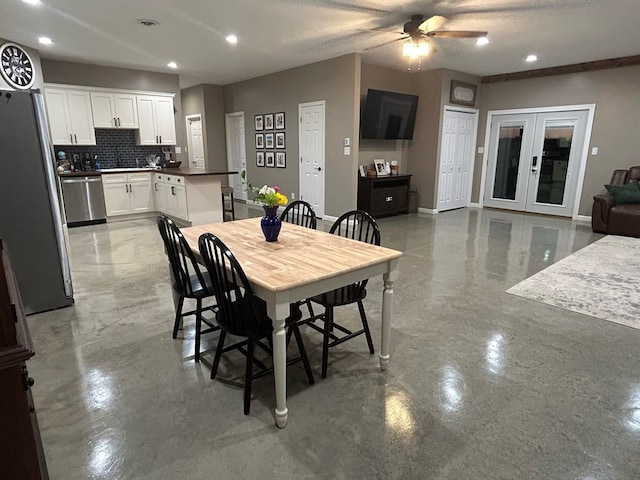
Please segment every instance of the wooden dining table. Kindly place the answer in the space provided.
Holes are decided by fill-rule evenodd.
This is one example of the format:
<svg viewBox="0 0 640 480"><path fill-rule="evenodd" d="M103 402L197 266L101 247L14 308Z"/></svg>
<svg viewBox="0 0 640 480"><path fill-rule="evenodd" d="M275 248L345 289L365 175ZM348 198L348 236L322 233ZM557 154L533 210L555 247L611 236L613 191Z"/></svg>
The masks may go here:
<svg viewBox="0 0 640 480"><path fill-rule="evenodd" d="M273 324L273 354L276 400L275 417L277 426L284 429L288 420L288 411L286 401L286 343L285 320L289 314L289 304L362 280L383 275L381 341L379 358L381 370L386 370L389 363L389 349L393 301L393 286L398 274L397 268L402 252L283 222L277 242L266 242L262 233L259 217L229 222L208 224L180 229L199 259L198 238L205 233L213 233L224 242L240 263L256 295L266 301L268 314Z"/></svg>

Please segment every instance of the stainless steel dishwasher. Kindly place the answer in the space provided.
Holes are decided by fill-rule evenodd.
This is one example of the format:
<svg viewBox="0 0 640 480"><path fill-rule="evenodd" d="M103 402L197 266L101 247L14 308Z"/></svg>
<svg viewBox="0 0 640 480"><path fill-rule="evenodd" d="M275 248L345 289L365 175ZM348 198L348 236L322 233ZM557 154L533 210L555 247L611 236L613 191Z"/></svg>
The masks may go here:
<svg viewBox="0 0 640 480"><path fill-rule="evenodd" d="M62 190L68 227L79 226L106 222L106 211L103 192L102 179L100 175L94 176L87 175L61 178Z"/></svg>

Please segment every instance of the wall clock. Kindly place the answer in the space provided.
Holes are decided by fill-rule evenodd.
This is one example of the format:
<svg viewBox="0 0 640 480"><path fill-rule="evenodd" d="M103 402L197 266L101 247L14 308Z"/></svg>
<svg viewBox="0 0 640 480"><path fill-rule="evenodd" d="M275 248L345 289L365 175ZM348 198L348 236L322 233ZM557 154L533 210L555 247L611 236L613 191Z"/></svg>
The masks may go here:
<svg viewBox="0 0 640 480"><path fill-rule="evenodd" d="M11 43L5 43L0 48L0 72L7 83L11 86L17 89L29 89L33 84L35 79L33 62L25 51L18 45Z"/></svg>

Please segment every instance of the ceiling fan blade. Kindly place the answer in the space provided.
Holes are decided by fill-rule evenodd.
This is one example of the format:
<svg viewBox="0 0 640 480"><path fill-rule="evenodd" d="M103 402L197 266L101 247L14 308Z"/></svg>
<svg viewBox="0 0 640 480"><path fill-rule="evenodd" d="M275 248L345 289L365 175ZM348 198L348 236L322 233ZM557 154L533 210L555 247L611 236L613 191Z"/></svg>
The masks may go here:
<svg viewBox="0 0 640 480"><path fill-rule="evenodd" d="M423 21L417 28L425 33L436 30L442 26L448 19L447 17L436 15L434 15Z"/></svg>
<svg viewBox="0 0 640 480"><path fill-rule="evenodd" d="M426 35L430 37L445 38L478 38L487 36L489 32L483 31L428 31Z"/></svg>
<svg viewBox="0 0 640 480"><path fill-rule="evenodd" d="M402 38L397 38L374 46L365 48L364 51L368 51L372 50L391 44L395 42L404 40L410 37L400 37Z"/></svg>

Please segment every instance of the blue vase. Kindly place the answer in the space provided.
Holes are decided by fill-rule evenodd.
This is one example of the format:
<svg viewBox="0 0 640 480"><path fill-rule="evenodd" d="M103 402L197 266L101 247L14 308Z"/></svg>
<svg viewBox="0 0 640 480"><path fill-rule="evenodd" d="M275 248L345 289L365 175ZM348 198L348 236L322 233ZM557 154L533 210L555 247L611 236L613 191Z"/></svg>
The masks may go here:
<svg viewBox="0 0 640 480"><path fill-rule="evenodd" d="M264 235L267 242L273 242L277 241L278 235L280 231L281 227L281 221L277 214L278 206L263 206L265 213L261 220L261 227Z"/></svg>

